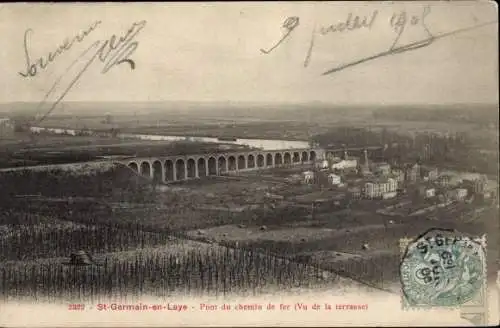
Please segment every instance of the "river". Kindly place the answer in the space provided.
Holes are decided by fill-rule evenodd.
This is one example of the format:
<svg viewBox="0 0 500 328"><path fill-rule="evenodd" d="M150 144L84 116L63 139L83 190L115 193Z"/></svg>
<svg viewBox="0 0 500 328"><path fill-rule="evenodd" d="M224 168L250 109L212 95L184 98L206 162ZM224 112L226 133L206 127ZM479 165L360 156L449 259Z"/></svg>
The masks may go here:
<svg viewBox="0 0 500 328"><path fill-rule="evenodd" d="M309 148L310 144L309 141L284 140L260 139L252 139L238 138L234 141L226 140L220 140L217 138L211 137L189 136L156 135L147 134L119 133L116 137L123 139L133 139L157 141L188 141L210 143L219 143L241 145L258 148L265 150L303 149ZM35 127L30 127L31 132L39 133L44 131L56 134L66 134L75 136L80 133L91 134L93 131L83 131L70 129Z"/></svg>

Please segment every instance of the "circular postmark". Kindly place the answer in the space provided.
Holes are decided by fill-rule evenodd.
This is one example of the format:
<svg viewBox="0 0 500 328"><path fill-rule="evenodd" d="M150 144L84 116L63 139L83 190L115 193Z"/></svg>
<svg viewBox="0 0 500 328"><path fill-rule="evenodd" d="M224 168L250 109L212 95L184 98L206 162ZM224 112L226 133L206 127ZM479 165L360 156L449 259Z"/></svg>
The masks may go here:
<svg viewBox="0 0 500 328"><path fill-rule="evenodd" d="M466 236L458 236L452 232L446 230L432 229L408 245L402 259L400 266L400 275L404 297L408 305L423 306L459 306L473 299L483 285L485 277L485 257L484 246L478 241Z"/></svg>

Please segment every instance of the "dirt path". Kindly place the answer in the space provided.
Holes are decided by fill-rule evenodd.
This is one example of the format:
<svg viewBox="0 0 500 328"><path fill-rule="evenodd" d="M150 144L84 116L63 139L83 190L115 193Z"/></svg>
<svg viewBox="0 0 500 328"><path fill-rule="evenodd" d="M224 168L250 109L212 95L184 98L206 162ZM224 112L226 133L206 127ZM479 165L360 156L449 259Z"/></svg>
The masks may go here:
<svg viewBox="0 0 500 328"><path fill-rule="evenodd" d="M214 227L202 230L192 230L187 232L187 235L194 237L200 234L216 240L245 241L270 240L278 242L301 242L302 239L311 240L316 240L328 238L334 239L347 234L353 234L365 231L384 229L387 227L383 224L373 224L369 225L339 229L324 228L318 227L292 227L292 228L261 230L257 227L247 227L241 228L236 225L227 225ZM392 224L390 228L402 226L402 224Z"/></svg>

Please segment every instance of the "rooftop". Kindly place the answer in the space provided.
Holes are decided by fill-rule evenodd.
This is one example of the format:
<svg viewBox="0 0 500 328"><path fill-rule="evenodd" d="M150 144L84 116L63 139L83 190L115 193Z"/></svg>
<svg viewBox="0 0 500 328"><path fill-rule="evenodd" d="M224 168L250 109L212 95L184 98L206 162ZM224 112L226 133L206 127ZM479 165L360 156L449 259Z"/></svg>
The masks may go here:
<svg viewBox="0 0 500 328"><path fill-rule="evenodd" d="M391 178L380 177L376 177L371 179L370 179L365 182L367 183L371 183L375 184L386 183L390 181L388 180L395 180Z"/></svg>

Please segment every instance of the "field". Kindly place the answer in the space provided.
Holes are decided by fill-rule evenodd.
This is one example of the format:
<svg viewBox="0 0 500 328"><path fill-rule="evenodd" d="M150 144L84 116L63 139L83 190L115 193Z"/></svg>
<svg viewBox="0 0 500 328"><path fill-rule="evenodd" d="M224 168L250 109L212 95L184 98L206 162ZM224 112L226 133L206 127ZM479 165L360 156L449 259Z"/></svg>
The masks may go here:
<svg viewBox="0 0 500 328"><path fill-rule="evenodd" d="M72 166L54 171L39 170L2 174L0 183L9 190L1 201L0 234L0 295L6 299L29 298L55 300L137 297L144 294L165 297L177 293L188 294L260 293L272 289L310 288L322 286L339 289L347 285L398 292L399 238L414 236L415 232L441 226L473 234L494 230L496 212L489 210L473 222L443 219L435 222L422 217L393 218L377 214L368 201L352 202L348 208L339 208L331 203L314 206L295 201L299 195L306 200L308 195L330 195L333 191L318 185L305 185L286 182L285 176L294 174L294 169L188 182L169 187L152 188L148 182L122 165L97 165L84 167ZM86 267L64 266L71 252L87 250L99 265ZM493 246L491 255L494 263L499 251ZM391 202L379 201L378 207Z"/></svg>
<svg viewBox="0 0 500 328"><path fill-rule="evenodd" d="M5 299L31 298L50 300L89 300L101 297L132 297L146 294L167 297L175 293L191 294L258 293L263 290L327 286L340 289L352 283L311 263L300 263L249 247L241 248L228 247L206 240L196 241L185 234L185 229L193 228L204 218L191 216L188 205L173 209L179 213L165 223L158 216L163 209L160 200L177 195L176 203L183 204L182 193L169 191L164 194L153 191L140 177L135 177L129 169L119 166L105 166L97 164L84 170L79 166L53 171L41 169L2 175L2 186L10 189L2 203L0 222L0 295ZM71 252L87 250L99 265L88 267L76 267L64 265ZM19 197L20 191L37 197ZM176 220L177 224L167 224Z"/></svg>
<svg viewBox="0 0 500 328"><path fill-rule="evenodd" d="M39 300L58 301L84 300L93 301L103 297L114 299L134 298L145 294L165 298L177 293L186 295L196 294L257 293L271 286L281 289L339 284L339 278L335 275L327 275L316 266L297 263L277 258L269 254L239 250L181 239L159 233L149 233L138 230L71 224L45 219L44 223L24 226L1 225L10 229L2 234L3 263L0 272L0 295L5 299L34 298ZM63 265L69 252L84 249L95 255L96 266L78 267Z"/></svg>

